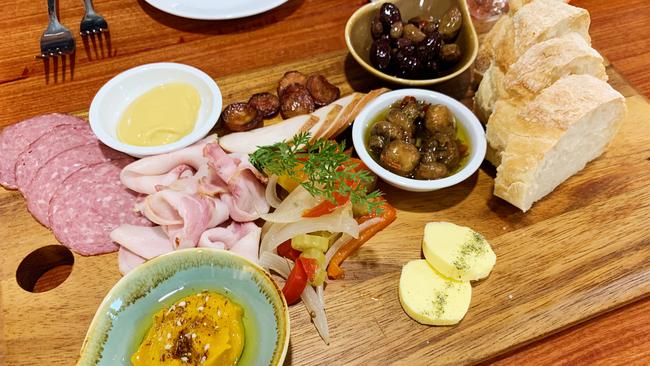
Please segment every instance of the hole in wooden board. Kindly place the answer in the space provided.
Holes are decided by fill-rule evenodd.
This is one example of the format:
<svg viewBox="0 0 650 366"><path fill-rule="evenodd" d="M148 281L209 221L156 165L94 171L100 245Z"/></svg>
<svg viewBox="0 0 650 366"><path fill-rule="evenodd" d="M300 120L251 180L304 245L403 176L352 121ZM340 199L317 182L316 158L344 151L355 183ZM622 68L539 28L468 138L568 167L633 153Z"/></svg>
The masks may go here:
<svg viewBox="0 0 650 366"><path fill-rule="evenodd" d="M71 251L63 245L48 245L35 250L25 257L20 264L16 272L16 279L21 288L27 291L36 293L48 291L55 288L65 281L71 272L74 261L74 257Z"/></svg>

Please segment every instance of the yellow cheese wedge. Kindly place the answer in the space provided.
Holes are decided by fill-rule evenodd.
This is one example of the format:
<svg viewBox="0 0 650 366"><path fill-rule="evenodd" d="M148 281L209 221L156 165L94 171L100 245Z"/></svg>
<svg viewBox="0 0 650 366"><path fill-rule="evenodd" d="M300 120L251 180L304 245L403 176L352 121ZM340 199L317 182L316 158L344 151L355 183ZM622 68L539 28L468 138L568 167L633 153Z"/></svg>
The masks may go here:
<svg viewBox="0 0 650 366"><path fill-rule="evenodd" d="M450 325L457 324L466 314L470 305L472 289L468 281L456 281L446 278L432 268L426 260L412 260L402 267L399 285L399 299L406 313L415 320L423 324L432 325Z"/></svg>
<svg viewBox="0 0 650 366"><path fill-rule="evenodd" d="M472 229L447 222L433 222L426 224L422 248L426 259L434 268L445 276L460 281L475 281L488 276L496 262L496 256L489 244L481 235Z"/></svg>

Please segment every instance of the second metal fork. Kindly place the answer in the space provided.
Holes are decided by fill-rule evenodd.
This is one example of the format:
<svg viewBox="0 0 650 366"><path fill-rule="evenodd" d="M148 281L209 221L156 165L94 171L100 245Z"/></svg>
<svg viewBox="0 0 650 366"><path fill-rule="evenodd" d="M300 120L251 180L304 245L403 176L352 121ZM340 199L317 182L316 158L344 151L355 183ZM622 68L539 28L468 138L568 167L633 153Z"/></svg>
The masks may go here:
<svg viewBox="0 0 650 366"><path fill-rule="evenodd" d="M48 5L49 23L47 28L43 34L40 41L41 57L45 58L55 56L72 53L75 51L75 41L72 33L59 22L57 14L57 7L56 0L47 0Z"/></svg>
<svg viewBox="0 0 650 366"><path fill-rule="evenodd" d="M92 0L84 0L85 9L86 11L80 25L80 34L83 36L105 32L109 31L107 22L103 17L95 12L93 6Z"/></svg>

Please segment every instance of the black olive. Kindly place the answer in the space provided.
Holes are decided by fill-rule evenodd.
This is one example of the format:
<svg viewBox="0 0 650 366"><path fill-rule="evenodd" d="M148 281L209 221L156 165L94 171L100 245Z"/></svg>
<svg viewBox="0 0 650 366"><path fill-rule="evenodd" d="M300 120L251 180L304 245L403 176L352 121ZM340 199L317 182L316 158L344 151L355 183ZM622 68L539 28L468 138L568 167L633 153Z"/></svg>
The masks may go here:
<svg viewBox="0 0 650 366"><path fill-rule="evenodd" d="M389 43L384 40L380 39L373 42L370 49L370 61L378 70L382 71L387 70L390 64L391 58L391 49Z"/></svg>
<svg viewBox="0 0 650 366"><path fill-rule="evenodd" d="M421 64L418 58L414 55L406 55L400 51L396 55L396 66L397 68L396 73L398 77L407 78L416 78L419 76L421 69Z"/></svg>
<svg viewBox="0 0 650 366"><path fill-rule="evenodd" d="M393 23L401 21L401 14L398 8L394 4L390 3L384 3L381 7L379 12L380 18L385 27L389 28Z"/></svg>
<svg viewBox="0 0 650 366"><path fill-rule="evenodd" d="M435 32L434 34L426 37L422 42L418 44L417 51L418 55L422 61L426 62L430 60L434 60L438 58L441 50L442 44L442 38L439 33Z"/></svg>
<svg viewBox="0 0 650 366"><path fill-rule="evenodd" d="M439 63L435 60L431 59L424 63L423 68L423 73L429 77L437 77L439 74L440 67Z"/></svg>
<svg viewBox="0 0 650 366"><path fill-rule="evenodd" d="M403 55L414 55L416 51L416 48L413 42L405 38L400 38L395 41L396 52L401 50Z"/></svg>
<svg viewBox="0 0 650 366"><path fill-rule="evenodd" d="M376 40L380 38L380 37L384 32L384 27L380 19L380 15L376 15L371 21L370 29L371 31L372 38Z"/></svg>
<svg viewBox="0 0 650 366"><path fill-rule="evenodd" d="M418 165L420 158L420 154L415 146L399 140L394 140L383 150L380 156L380 164L394 173L405 176L411 173Z"/></svg>

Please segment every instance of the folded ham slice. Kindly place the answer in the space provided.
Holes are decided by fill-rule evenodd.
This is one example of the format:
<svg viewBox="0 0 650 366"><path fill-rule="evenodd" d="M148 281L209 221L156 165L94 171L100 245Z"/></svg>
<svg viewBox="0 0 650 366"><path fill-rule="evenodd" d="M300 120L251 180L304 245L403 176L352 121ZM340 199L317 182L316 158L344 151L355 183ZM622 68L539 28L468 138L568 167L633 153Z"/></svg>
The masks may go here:
<svg viewBox="0 0 650 366"><path fill-rule="evenodd" d="M248 160L248 155L235 153L227 154L218 144L209 144L205 150L208 161L208 165L210 169L209 182L216 186L227 186L229 193L222 194L222 198L229 208L230 215L235 221L242 222L254 221L264 214L269 212L270 206L266 200L265 195L265 188L257 178L264 178Z"/></svg>
<svg viewBox="0 0 650 366"><path fill-rule="evenodd" d="M145 194L152 194L163 188L172 184L181 178L195 175L191 170L199 171L206 163L206 159L203 154L203 149L208 143L216 141L216 135L212 135L187 148L164 154L144 158L136 161L129 165L121 172L120 179L125 186L137 192Z"/></svg>
<svg viewBox="0 0 650 366"><path fill-rule="evenodd" d="M228 250L244 257L254 262L258 262L259 243L262 229L252 222L242 223L232 222L228 227L218 227L207 230L201 236L199 243L199 247L205 247Z"/></svg>

